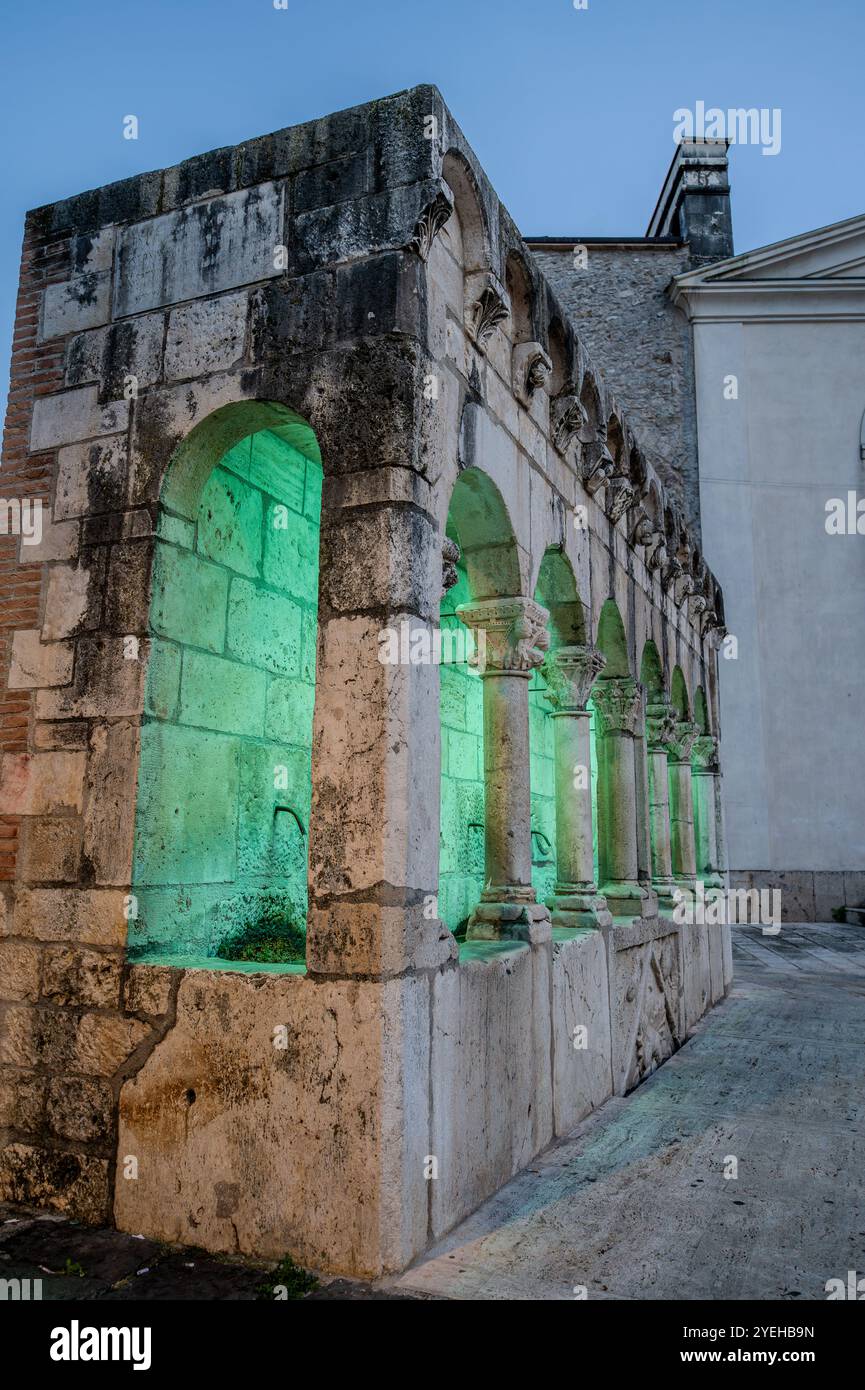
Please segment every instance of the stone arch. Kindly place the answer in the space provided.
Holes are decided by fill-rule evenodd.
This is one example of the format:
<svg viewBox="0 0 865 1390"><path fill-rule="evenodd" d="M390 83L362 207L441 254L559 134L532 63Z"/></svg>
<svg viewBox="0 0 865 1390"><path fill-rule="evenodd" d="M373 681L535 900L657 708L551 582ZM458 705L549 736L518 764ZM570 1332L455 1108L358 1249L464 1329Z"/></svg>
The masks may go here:
<svg viewBox="0 0 865 1390"><path fill-rule="evenodd" d="M626 461L625 432L621 421L615 413L611 413L608 419L606 429L606 436L607 446L615 464L615 470L617 474L626 471Z"/></svg>
<svg viewBox="0 0 865 1390"><path fill-rule="evenodd" d="M709 706L703 686L698 686L695 692L694 701L694 719L698 727L700 735L711 735Z"/></svg>
<svg viewBox="0 0 865 1390"><path fill-rule="evenodd" d="M466 573L469 595L474 600L496 597L519 595L522 591L518 547L507 506L497 485L490 476L477 466L470 466L459 474L450 499L446 531L448 537L459 546L460 562Z"/></svg>
<svg viewBox="0 0 865 1390"><path fill-rule="evenodd" d="M529 710L532 853L532 879L538 901L542 903L553 896L557 875L556 838L556 783L554 731L551 706L547 697L547 681L540 671L534 671L529 688ZM573 567L561 547L551 546L544 552L533 597L549 612L550 651L586 644L586 623L584 607L579 597Z"/></svg>
<svg viewBox="0 0 865 1390"><path fill-rule="evenodd" d="M592 442L599 438L605 438L606 434L600 390L593 373L588 369L583 378L580 389L580 400L585 412L586 417L583 436L584 442Z"/></svg>
<svg viewBox="0 0 865 1390"><path fill-rule="evenodd" d="M640 666L640 680L645 689L647 703L659 703L666 700L666 686L661 659L656 644L652 639L648 639L644 646Z"/></svg>
<svg viewBox="0 0 865 1390"><path fill-rule="evenodd" d="M600 681L631 676L631 672L626 635L620 612L614 599L610 598L605 601L600 614L597 632L596 645L606 658L606 665L598 677Z"/></svg>
<svg viewBox="0 0 865 1390"><path fill-rule="evenodd" d="M453 221L457 222L462 254L462 265L466 275L491 268L490 236L484 212L483 199L471 167L460 152L452 149L445 154L442 166L442 177L452 191L454 199L454 213L446 227Z"/></svg>
<svg viewBox="0 0 865 1390"><path fill-rule="evenodd" d="M557 647L583 644L587 641L585 610L578 593L575 575L570 561L560 546L549 546L545 552L539 569L534 598L550 612L549 622L550 642L551 650Z"/></svg>
<svg viewBox="0 0 865 1390"><path fill-rule="evenodd" d="M572 393L575 389L573 383L573 374L568 346L567 336L561 320L557 315L550 320L548 335L548 347L551 364L551 373L549 387L551 398L565 392Z"/></svg>
<svg viewBox="0 0 865 1390"><path fill-rule="evenodd" d="M532 280L524 259L517 251L511 250L507 256L505 271L505 283L510 303L509 333L512 343L516 344L535 341L537 337L534 324L535 317L534 296Z"/></svg>
<svg viewBox="0 0 865 1390"><path fill-rule="evenodd" d="M686 721L690 719L690 712L691 708L687 685L682 668L677 664L674 668L671 679L670 694L671 703L677 712L679 720Z"/></svg>
<svg viewBox="0 0 865 1390"><path fill-rule="evenodd" d="M439 916L458 937L464 934L469 916L481 896L484 884L484 755L482 683L470 660L475 650L473 635L456 614L461 604L484 599L515 596L521 593L519 558L509 513L499 488L488 474L473 465L460 473L451 496L446 527L447 537L458 546L459 556L454 565L457 580L444 594L440 607L443 659L439 669L441 748L439 873Z"/></svg>
<svg viewBox="0 0 865 1390"><path fill-rule="evenodd" d="M217 965L226 957L283 962L302 969L306 917L322 467L315 433L300 415L275 403L245 401L222 407L200 422L175 450L163 480L158 508L148 622L150 647L141 724L131 893L137 910L129 922L128 950L137 959L193 958Z"/></svg>

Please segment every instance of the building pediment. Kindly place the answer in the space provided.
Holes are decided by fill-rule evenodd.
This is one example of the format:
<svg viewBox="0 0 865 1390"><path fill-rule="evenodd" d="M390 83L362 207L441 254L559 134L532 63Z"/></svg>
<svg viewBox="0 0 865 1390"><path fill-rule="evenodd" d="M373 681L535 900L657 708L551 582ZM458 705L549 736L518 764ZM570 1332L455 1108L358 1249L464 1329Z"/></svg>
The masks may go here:
<svg viewBox="0 0 865 1390"><path fill-rule="evenodd" d="M701 316L706 312L723 316L794 314L853 317L865 315L865 214L675 276L668 290L674 302L692 316Z"/></svg>

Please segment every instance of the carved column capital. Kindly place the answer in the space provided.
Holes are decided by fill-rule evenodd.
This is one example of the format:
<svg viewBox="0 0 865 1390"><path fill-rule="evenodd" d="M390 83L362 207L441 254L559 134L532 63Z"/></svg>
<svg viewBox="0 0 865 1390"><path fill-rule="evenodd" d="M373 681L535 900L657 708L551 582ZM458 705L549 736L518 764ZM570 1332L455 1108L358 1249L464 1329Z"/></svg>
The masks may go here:
<svg viewBox="0 0 865 1390"><path fill-rule="evenodd" d="M643 686L631 677L621 678L611 678L598 682L593 693L593 700L598 717L601 734L622 733L637 737L642 731L643 705Z"/></svg>
<svg viewBox="0 0 865 1390"><path fill-rule="evenodd" d="M660 701L647 704L646 735L649 752L667 752L675 737L675 731L678 715L674 707L665 701Z"/></svg>
<svg viewBox="0 0 865 1390"><path fill-rule="evenodd" d="M675 724L674 735L669 747L669 758L672 763L685 763L690 764L691 753L695 742L700 733L698 724L685 720L677 720Z"/></svg>
<svg viewBox="0 0 865 1390"><path fill-rule="evenodd" d="M433 199L423 210L417 222L412 236L407 245L407 249L416 253L426 263L435 237L453 213L454 203L453 193L443 180Z"/></svg>
<svg viewBox="0 0 865 1390"><path fill-rule="evenodd" d="M506 289L492 271L476 271L466 276L465 287L465 326L479 348L483 350L497 325L510 316L510 302Z"/></svg>
<svg viewBox="0 0 865 1390"><path fill-rule="evenodd" d="M530 675L532 670L541 666L550 641L547 626L549 611L533 600L521 596L485 600L461 605L455 610L460 620L479 634L483 632L483 645L478 638L478 651L472 661L482 676L501 674Z"/></svg>
<svg viewBox="0 0 865 1390"><path fill-rule="evenodd" d="M599 650L589 645L561 646L548 654L543 665L543 674L547 684L546 698L557 712L584 712L595 681L606 664L606 658Z"/></svg>
<svg viewBox="0 0 865 1390"><path fill-rule="evenodd" d="M515 394L524 404L529 405L536 391L544 387L552 370L552 361L540 343L536 342L524 342L514 345L512 352L512 381Z"/></svg>
<svg viewBox="0 0 865 1390"><path fill-rule="evenodd" d="M720 772L719 757L719 745L718 740L715 736L707 735L699 735L694 742L692 753L694 768L695 772L716 775Z"/></svg>

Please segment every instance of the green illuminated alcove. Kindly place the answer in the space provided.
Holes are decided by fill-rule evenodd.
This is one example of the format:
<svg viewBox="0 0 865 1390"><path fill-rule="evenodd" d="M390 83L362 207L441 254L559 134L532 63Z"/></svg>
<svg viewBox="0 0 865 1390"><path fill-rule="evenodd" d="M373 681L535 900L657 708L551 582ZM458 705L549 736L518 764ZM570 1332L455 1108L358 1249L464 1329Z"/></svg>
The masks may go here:
<svg viewBox="0 0 865 1390"><path fill-rule="evenodd" d="M223 450L198 446L171 467L188 469L188 477L168 477L158 523L150 610L151 654L147 671L138 781L129 951L136 959L192 959L217 964L225 942L305 931L317 610L319 530L322 472L313 434L302 422L279 423L278 414L269 428L258 429ZM213 435L221 443L232 432L223 428Z"/></svg>

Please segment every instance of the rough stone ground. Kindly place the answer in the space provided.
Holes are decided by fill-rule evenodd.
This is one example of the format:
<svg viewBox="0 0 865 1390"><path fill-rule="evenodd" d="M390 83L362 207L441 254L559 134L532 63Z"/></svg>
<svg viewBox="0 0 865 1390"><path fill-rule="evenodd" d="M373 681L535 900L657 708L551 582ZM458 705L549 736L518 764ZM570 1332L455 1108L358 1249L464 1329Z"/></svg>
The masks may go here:
<svg viewBox="0 0 865 1390"><path fill-rule="evenodd" d="M323 1283L312 1299L573 1299L575 1286L585 1285L589 1299L824 1299L826 1279L865 1269L865 930L856 926L785 925L779 938L765 937L757 927L734 929L736 977L732 996L705 1018L690 1041L630 1098L613 1100L499 1192L402 1278L372 1287L343 1279ZM0 1206L0 1277L42 1278L44 1299L254 1299L270 1265L241 1262L156 1244L111 1230L80 1227L54 1216ZM738 1178L723 1178L728 1156L738 1158Z"/></svg>
<svg viewBox="0 0 865 1390"><path fill-rule="evenodd" d="M568 1300L582 1284L589 1299L825 1299L825 1280L865 1267L865 930L857 926L786 925L778 937L762 936L759 926L734 929L736 979L730 998L706 1017L688 1043L628 1099L613 1099L486 1203L398 1281L395 1287L456 1300ZM724 1179L726 1157L738 1158L738 1178Z"/></svg>

